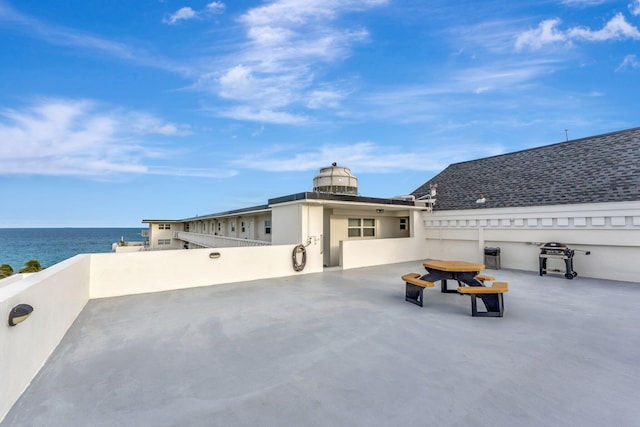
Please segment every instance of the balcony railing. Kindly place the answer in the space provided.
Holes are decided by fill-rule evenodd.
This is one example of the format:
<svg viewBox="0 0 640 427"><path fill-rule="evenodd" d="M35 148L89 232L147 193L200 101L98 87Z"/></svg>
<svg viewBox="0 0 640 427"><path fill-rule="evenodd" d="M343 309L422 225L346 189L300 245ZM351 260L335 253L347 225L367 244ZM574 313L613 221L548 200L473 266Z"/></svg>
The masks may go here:
<svg viewBox="0 0 640 427"><path fill-rule="evenodd" d="M260 246L266 246L271 245L271 242L266 241L246 239L227 237L208 234L185 232L174 232L174 238L203 247L219 248L224 247L237 247Z"/></svg>

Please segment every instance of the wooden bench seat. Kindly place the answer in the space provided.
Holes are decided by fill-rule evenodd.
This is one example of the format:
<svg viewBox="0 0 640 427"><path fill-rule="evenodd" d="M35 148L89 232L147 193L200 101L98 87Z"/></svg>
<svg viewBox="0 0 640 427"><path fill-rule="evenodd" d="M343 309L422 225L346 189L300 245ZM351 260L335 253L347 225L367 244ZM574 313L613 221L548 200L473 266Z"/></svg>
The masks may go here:
<svg viewBox="0 0 640 427"><path fill-rule="evenodd" d="M508 282L493 282L492 286L485 287L475 286L463 286L458 288L458 292L461 294L467 294L471 296L472 316L477 317L503 317L504 308L503 295L504 293L508 292ZM477 298L481 298L487 307L490 305L497 308L493 310L488 310L485 312L478 312L477 307Z"/></svg>
<svg viewBox="0 0 640 427"><path fill-rule="evenodd" d="M458 288L458 293L469 294L500 294L508 292L508 282L493 282L492 286L487 287L471 286L462 286Z"/></svg>
<svg viewBox="0 0 640 427"><path fill-rule="evenodd" d="M417 273L408 273L400 277L406 284L406 292L405 301L407 301L420 306L423 306L423 292L424 288L432 288L436 285L432 282L426 281L420 279L421 275Z"/></svg>
<svg viewBox="0 0 640 427"><path fill-rule="evenodd" d="M418 286L431 288L435 286L436 285L432 282L426 281L420 279L421 275L417 273L408 273L402 276L402 278L403 282L404 281Z"/></svg>
<svg viewBox="0 0 640 427"><path fill-rule="evenodd" d="M482 283L484 284L485 281L494 281L495 279L495 277L488 275L483 274L479 274L475 276L475 280L476 279Z"/></svg>

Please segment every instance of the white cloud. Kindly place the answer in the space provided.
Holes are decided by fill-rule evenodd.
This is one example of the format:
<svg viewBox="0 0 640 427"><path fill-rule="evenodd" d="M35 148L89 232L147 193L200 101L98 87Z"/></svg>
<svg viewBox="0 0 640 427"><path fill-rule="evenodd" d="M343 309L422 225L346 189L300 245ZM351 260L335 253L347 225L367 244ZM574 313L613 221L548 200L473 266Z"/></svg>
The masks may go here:
<svg viewBox="0 0 640 427"><path fill-rule="evenodd" d="M139 134L144 134L170 136L184 136L192 134L188 125L177 125L173 123L166 122L156 117L146 113L128 112L127 114L130 120L130 130Z"/></svg>
<svg viewBox="0 0 640 427"><path fill-rule="evenodd" d="M90 100L44 99L22 110L10 109L0 109L0 175L24 174L31 175L75 175L101 177L106 174L139 173L162 173L154 167L146 165L147 160L168 155L164 149L150 137L154 135L177 136L189 133L188 128L164 121L146 113L106 108ZM183 175L208 173L210 176L213 172L188 170Z"/></svg>
<svg viewBox="0 0 640 427"><path fill-rule="evenodd" d="M195 11L190 7L182 7L174 13L168 17L162 20L163 22L168 24L173 25L180 21L184 21L194 19L197 15Z"/></svg>
<svg viewBox="0 0 640 427"><path fill-rule="evenodd" d="M288 112L278 111L266 108L253 107L246 105L243 105L216 112L220 116L237 120L248 121L252 121L262 123L297 125L303 124L307 122L308 118L300 114L292 114Z"/></svg>
<svg viewBox="0 0 640 427"><path fill-rule="evenodd" d="M640 0L633 0L629 5L629 9L634 16L639 16L640 14Z"/></svg>
<svg viewBox="0 0 640 427"><path fill-rule="evenodd" d="M408 151L404 148L385 145L380 145L370 141L347 144L327 144L314 149L300 151L299 147L283 146L273 146L269 149L259 153L250 154L236 159L229 164L240 169L252 169L272 172L295 171L305 171L316 170L338 160L340 164L349 165L350 169L359 173L395 173L408 170L416 171L435 170L440 170L450 164L476 157L499 154L505 152L503 148L488 144L482 146L472 145L465 147L433 147L428 150Z"/></svg>
<svg viewBox="0 0 640 427"><path fill-rule="evenodd" d="M134 57L135 53L126 45L101 38L93 36L89 34L62 27L48 25L36 19L21 13L4 4L0 4L0 17L4 22L13 24L23 28L30 34L38 37L51 43L66 46L78 46L98 50L109 54L115 56L129 59Z"/></svg>
<svg viewBox="0 0 640 427"><path fill-rule="evenodd" d="M640 61L635 54L626 55L621 64L617 67L616 71L619 71L626 68L640 68Z"/></svg>
<svg viewBox="0 0 640 427"><path fill-rule="evenodd" d="M625 18L621 13L617 13L601 30L594 31L584 28L573 28L567 31L568 37L572 39L583 39L589 41L602 41L611 40L634 39L640 39L640 31L634 26L628 23Z"/></svg>
<svg viewBox="0 0 640 427"><path fill-rule="evenodd" d="M531 88L539 77L553 73L561 65L561 60L543 58L523 59L512 55L509 59L496 60L472 66L442 71L439 79L424 84L402 85L395 87L372 90L358 97L354 110L366 111L369 116L382 120L408 124L429 122L435 125L454 117L475 112L489 111L493 108L500 109L509 109L516 92L529 97ZM471 98L470 94L479 95Z"/></svg>
<svg viewBox="0 0 640 427"><path fill-rule="evenodd" d="M221 2L215 1L206 5L206 6L203 10L197 11L190 7L186 6L179 9L174 13L163 19L163 22L170 25L174 25L181 21L186 21L196 19L200 19L209 15L222 13L225 9L225 5Z"/></svg>
<svg viewBox="0 0 640 427"><path fill-rule="evenodd" d="M262 26L250 27L248 30L248 37L251 39L256 41L261 44L275 46L282 43L286 43L294 34L292 31L284 28L276 28L266 25Z"/></svg>
<svg viewBox="0 0 640 427"><path fill-rule="evenodd" d="M6 4L2 4L0 0L0 20L22 29L25 34L52 45L78 48L102 55L106 55L139 64L176 72L187 75L191 74L191 70L183 64L174 63L163 58L153 55L148 52L123 43L107 39L74 29L61 26L52 25L16 11Z"/></svg>
<svg viewBox="0 0 640 427"><path fill-rule="evenodd" d="M365 172L376 168L380 172L388 172L398 164L405 162L411 162L411 153L392 153L393 148L380 147L370 142L359 142L361 143L338 145L325 145L318 148L304 151L294 150L290 147L281 146L277 147L271 147L268 151L255 154L249 154L230 163L236 167L274 172L287 171L299 171L316 170L339 159L341 164L348 164L350 168ZM382 151L387 151L383 156Z"/></svg>
<svg viewBox="0 0 640 427"><path fill-rule="evenodd" d="M329 0L321 2L312 2L305 0L279 0L251 9L238 19L246 30L247 43L240 46L236 53L227 57L227 65L219 73L202 76L197 86L211 91L228 100L240 104L220 114L226 117L233 117L246 120L273 120L277 123L307 121L300 115L286 112L294 106L301 108L338 108L340 101L345 95L335 88L330 91L320 87L318 74L322 74L322 67L348 57L353 45L367 40L369 36L368 30L361 28L340 28L333 23L344 12L361 10L385 4L388 0Z"/></svg>
<svg viewBox="0 0 640 427"><path fill-rule="evenodd" d="M337 90L322 89L318 89L310 92L308 96L308 100L307 104L308 108L314 109L329 108L338 108L340 104L340 101L344 98L344 94Z"/></svg>
<svg viewBox="0 0 640 427"><path fill-rule="evenodd" d="M380 6L388 3L388 0L325 0L320 2L304 0L278 0L266 5L257 7L251 10L242 17L242 21L251 26L271 25L273 23L278 23L278 25L294 25L296 26L308 24L314 21L325 21L330 20L342 11L353 10L362 10L376 6Z"/></svg>
<svg viewBox="0 0 640 427"><path fill-rule="evenodd" d="M529 48L536 51L546 45L557 43L569 43L575 40L583 40L595 42L611 40L640 39L640 31L634 26L626 21L625 17L621 13L617 13L602 29L595 31L587 28L579 27L571 28L565 31L559 30L558 27L561 22L559 19L551 19L543 21L534 29L526 31L518 35L516 39L515 46L517 50L521 50L525 48Z"/></svg>
<svg viewBox="0 0 640 427"><path fill-rule="evenodd" d="M536 50L547 44L559 42L563 42L567 40L566 35L555 28L562 22L558 19L550 19L541 22L537 28L523 32L517 36L515 45L517 50L520 50L526 47Z"/></svg>
<svg viewBox="0 0 640 427"><path fill-rule="evenodd" d="M228 69L226 73L219 78L221 89L220 95L225 98L240 99L244 100L253 98L255 96L255 92L260 88L255 88L255 80L252 76L251 69L241 64L229 69Z"/></svg>
<svg viewBox="0 0 640 427"><path fill-rule="evenodd" d="M451 93L481 93L489 91L511 91L516 87L527 83L544 74L549 73L555 61L545 60L535 61L527 61L511 63L503 61L499 64L489 64L484 66L468 68L459 72L454 73L447 82L443 83L443 89L447 90Z"/></svg>
<svg viewBox="0 0 640 427"><path fill-rule="evenodd" d="M171 176L186 177L209 178L227 178L235 176L239 173L235 170L231 169L192 168L182 167L153 166L155 167L149 167L145 172L145 174L152 175L158 175Z"/></svg>
<svg viewBox="0 0 640 427"><path fill-rule="evenodd" d="M220 13L224 11L225 10L225 6L222 2L216 1L210 3L206 5L206 10L213 13Z"/></svg>
<svg viewBox="0 0 640 427"><path fill-rule="evenodd" d="M233 104L228 111L222 111L220 115L245 120L272 120L276 123L306 123L310 118L290 110L328 108L337 109L348 93L336 85L327 91L327 84L321 80L325 68L349 56L354 45L368 40L369 32L363 28L344 28L335 23L342 13L364 10L386 4L388 0L328 0L324 2L310 2L306 0L278 0L252 9L238 19L244 27L246 40L229 47L234 53L220 57L203 73L201 61L172 62L126 44L102 38L73 29L51 25L20 13L1 3L0 18L24 28L25 32L48 43L85 49L143 65L173 71L197 79L192 87L221 96ZM224 2L214 1L199 9L186 6L162 20L172 26L189 20L202 19L225 10Z"/></svg>

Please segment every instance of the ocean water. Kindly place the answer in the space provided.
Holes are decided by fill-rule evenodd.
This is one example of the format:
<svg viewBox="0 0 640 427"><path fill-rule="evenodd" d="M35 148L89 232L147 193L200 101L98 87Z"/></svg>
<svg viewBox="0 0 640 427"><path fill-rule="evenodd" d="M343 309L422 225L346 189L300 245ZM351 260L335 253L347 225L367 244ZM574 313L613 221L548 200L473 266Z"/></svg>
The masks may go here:
<svg viewBox="0 0 640 427"><path fill-rule="evenodd" d="M0 264L9 264L15 272L22 268L27 261L34 259L38 260L42 266L46 268L78 254L111 252L112 244L121 240L132 242L145 240L141 235L142 227L137 228L0 228Z"/></svg>

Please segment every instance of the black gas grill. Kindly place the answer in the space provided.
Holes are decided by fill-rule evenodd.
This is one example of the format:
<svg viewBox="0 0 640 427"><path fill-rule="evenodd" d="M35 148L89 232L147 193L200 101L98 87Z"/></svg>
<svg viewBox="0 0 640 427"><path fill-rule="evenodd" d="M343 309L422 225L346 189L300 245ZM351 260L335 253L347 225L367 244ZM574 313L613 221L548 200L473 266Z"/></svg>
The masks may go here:
<svg viewBox="0 0 640 427"><path fill-rule="evenodd" d="M572 279L578 275L573 269L573 258L576 253L582 253L586 255L590 255L590 251L571 249L566 245L558 242L549 242L540 247L539 262L539 273L541 277L549 272L561 272L561 270L547 270L547 260L550 258L564 260L566 270L564 277L568 279Z"/></svg>

